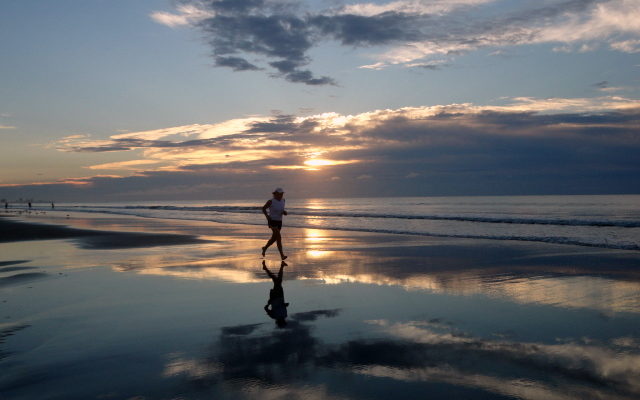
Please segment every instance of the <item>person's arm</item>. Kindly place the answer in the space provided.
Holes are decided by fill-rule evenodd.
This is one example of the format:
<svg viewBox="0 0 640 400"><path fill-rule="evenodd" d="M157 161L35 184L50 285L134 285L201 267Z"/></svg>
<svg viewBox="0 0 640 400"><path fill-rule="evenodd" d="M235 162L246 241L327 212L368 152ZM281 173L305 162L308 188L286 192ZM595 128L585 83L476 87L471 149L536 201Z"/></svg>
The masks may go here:
<svg viewBox="0 0 640 400"><path fill-rule="evenodd" d="M267 212L267 207L268 209L271 205L271 200L268 200L262 208L262 211L265 216L266 217L268 221L270 221L270 217Z"/></svg>

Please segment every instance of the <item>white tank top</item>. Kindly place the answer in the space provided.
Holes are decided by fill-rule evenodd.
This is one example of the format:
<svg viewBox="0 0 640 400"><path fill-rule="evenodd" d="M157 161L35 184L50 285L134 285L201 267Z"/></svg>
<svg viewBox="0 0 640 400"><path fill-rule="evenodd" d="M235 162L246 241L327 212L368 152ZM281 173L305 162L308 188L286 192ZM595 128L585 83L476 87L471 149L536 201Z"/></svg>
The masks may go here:
<svg viewBox="0 0 640 400"><path fill-rule="evenodd" d="M285 208L285 200L286 199L278 200L274 198L272 199L271 200L271 204L269 208L269 215L272 220L278 221L282 221L282 218L283 212Z"/></svg>

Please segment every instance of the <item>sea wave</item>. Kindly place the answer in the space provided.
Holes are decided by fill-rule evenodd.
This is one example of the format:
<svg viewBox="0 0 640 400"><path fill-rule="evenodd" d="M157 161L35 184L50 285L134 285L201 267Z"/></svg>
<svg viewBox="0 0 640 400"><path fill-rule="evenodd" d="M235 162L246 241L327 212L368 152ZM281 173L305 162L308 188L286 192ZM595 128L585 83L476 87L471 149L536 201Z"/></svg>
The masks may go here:
<svg viewBox="0 0 640 400"><path fill-rule="evenodd" d="M499 224L542 225L567 226L606 227L635 228L640 227L640 221L634 220L580 219L554 218L531 218L498 216L500 217L450 215L423 215L401 214L384 214L360 212L339 212L291 208L288 212L293 215L316 217L358 218L377 219L424 220L469 222ZM234 206L156 206L142 206L132 205L130 206L72 206L79 209L124 210L159 210L193 212L205 212L251 214L260 213L260 207Z"/></svg>
<svg viewBox="0 0 640 400"><path fill-rule="evenodd" d="M437 232L425 230L385 229L374 227L364 227L353 224L345 226L307 224L303 223L294 223L291 219L287 227L388 234L396 234L417 236L468 239L478 239L535 242L603 248L610 249L640 251L640 244L623 240L609 240L602 238L587 237L583 238L549 234L545 236L520 234L466 234ZM56 209L62 211L75 211L155 218L183 220L193 220L242 225L262 225L264 224L245 220L229 220L229 214L234 213L238 214L259 213L260 209L255 207L233 206L200 206L196 207L156 206L69 206ZM590 227L603 227L626 228L640 226L637 222L631 221L591 221L555 220L550 224L545 220L535 220L520 218L457 217L396 215L392 216L380 216L379 214L315 212L300 213L295 214L323 217L383 218L448 220L481 223L505 223L531 225L554 225ZM156 211L165 210L176 212L156 214L145 213L144 211ZM183 211L201 212L192 213Z"/></svg>

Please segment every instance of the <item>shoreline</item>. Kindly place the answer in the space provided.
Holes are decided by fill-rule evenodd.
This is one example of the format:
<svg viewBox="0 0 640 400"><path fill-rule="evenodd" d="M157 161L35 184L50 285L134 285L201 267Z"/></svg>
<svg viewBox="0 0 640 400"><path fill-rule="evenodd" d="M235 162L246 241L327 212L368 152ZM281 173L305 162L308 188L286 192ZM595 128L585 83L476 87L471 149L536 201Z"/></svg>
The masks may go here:
<svg viewBox="0 0 640 400"><path fill-rule="evenodd" d="M613 244L608 242L602 243L593 243L568 237L549 237L506 235L490 236L467 234L443 234L431 232L421 232L358 228L314 226L303 226L292 224L284 226L286 230L306 230L313 229L334 232L340 236L347 234L415 237L417 241L424 240L475 240L501 242L543 244L569 246L607 250L635 252L640 255L640 244L624 243ZM150 216L94 211L75 210L77 211L35 209L31 210L5 211L0 217L11 217L23 220L33 218L42 218L59 224L66 225L59 216L64 215L69 219L69 215L80 216L85 215L87 219L104 219L125 220L141 219L163 221L167 226L176 225L207 225L213 229L221 229L250 232L256 231L265 225L261 223L227 222L194 218L179 218ZM635 225L631 224L624 229L636 229ZM603 228L618 225L602 225ZM580 223L576 228L583 227ZM52 215L57 217L51 219Z"/></svg>
<svg viewBox="0 0 640 400"><path fill-rule="evenodd" d="M286 227L283 231L285 253L303 254L303 259L315 263L333 253L366 252L373 258L401 258L412 261L417 271L449 271L475 269L500 271L506 269L524 272L578 275L590 274L600 276L608 275L640 281L640 252L622 249L612 249L566 244L520 241L501 241L483 238L458 238L328 229ZM152 218L132 216L115 216L111 214L77 213L70 215L41 215L0 217L0 243L46 240L69 240L79 248L90 250L139 249L167 246L202 245L225 246L234 241L246 241L240 260L246 259L248 251L258 254L262 245L269 237L269 232L258 225L228 224L214 222ZM287 262L300 262L300 256L287 259ZM255 246L255 251L251 250L248 246ZM276 252L275 247L270 252Z"/></svg>

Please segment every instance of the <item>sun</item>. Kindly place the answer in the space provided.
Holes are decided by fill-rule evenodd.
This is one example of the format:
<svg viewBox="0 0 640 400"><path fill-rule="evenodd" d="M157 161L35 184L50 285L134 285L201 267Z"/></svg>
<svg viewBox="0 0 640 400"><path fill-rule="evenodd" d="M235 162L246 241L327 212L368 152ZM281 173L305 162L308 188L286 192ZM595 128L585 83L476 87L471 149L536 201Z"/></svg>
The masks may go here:
<svg viewBox="0 0 640 400"><path fill-rule="evenodd" d="M361 161L359 160L336 160L326 159L310 158L303 162L303 165L284 165L270 166L267 168L274 169L301 169L309 171L319 171L323 167L335 166L356 163Z"/></svg>
<svg viewBox="0 0 640 400"><path fill-rule="evenodd" d="M325 166L336 165L340 163L340 162L335 161L326 159L310 159L305 161L304 160L304 164L311 167L316 167Z"/></svg>

